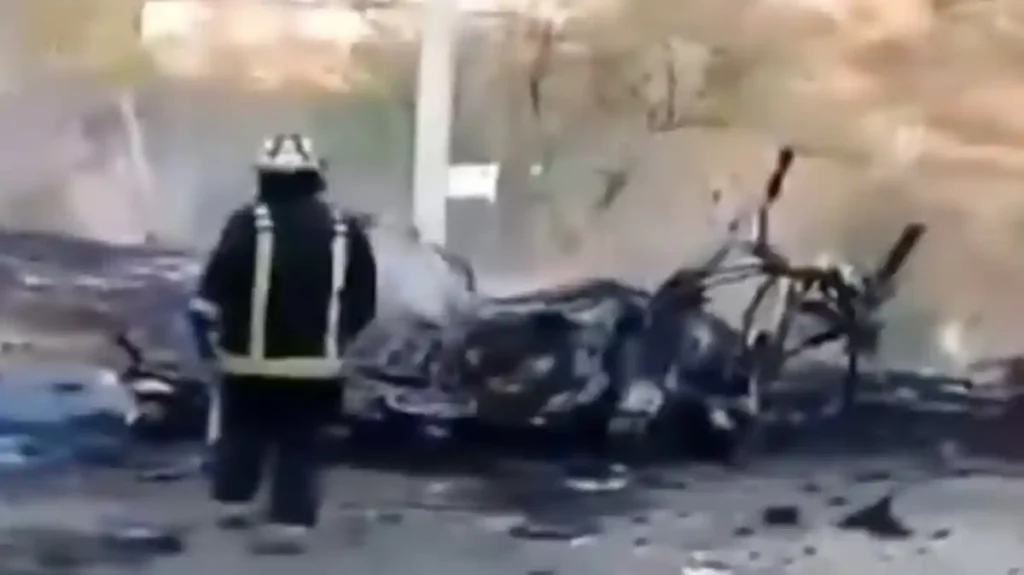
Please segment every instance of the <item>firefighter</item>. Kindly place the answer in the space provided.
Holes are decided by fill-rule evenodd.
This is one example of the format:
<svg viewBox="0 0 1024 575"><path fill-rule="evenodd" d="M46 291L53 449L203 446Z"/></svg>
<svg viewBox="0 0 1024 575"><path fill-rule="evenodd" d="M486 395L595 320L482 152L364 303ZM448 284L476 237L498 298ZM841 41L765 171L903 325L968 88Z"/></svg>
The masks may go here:
<svg viewBox="0 0 1024 575"><path fill-rule="evenodd" d="M302 553L306 534L317 522L319 502L317 438L328 420L338 415L341 405L341 357L346 343L372 319L376 304L376 261L363 224L330 206L324 198L324 163L315 154L311 139L298 135L279 135L266 139L257 161L258 193L254 201L231 214L202 275L198 291L189 308L201 350L212 359L221 379L212 406L213 499L222 507L218 523L223 529L244 528L254 524L253 504L265 467L270 480L267 519L254 540L254 552L280 554Z"/></svg>

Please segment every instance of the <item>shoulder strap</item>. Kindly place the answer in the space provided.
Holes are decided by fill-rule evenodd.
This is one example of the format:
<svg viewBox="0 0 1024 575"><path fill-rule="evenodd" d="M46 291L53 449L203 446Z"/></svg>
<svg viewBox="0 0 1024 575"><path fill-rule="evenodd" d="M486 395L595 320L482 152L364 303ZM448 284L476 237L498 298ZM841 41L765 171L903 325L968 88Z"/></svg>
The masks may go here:
<svg viewBox="0 0 1024 575"><path fill-rule="evenodd" d="M331 283L330 298L327 308L327 329L325 333L324 349L326 357L333 358L340 356L339 346L342 290L344 289L348 260L348 223L341 211L336 208L331 208L331 215L333 230L333 235L331 243Z"/></svg>
<svg viewBox="0 0 1024 575"><path fill-rule="evenodd" d="M261 360L265 356L266 318L272 271L273 253L274 249L273 222L271 212L265 203L258 203L252 208L256 233L256 241L250 312L249 357Z"/></svg>

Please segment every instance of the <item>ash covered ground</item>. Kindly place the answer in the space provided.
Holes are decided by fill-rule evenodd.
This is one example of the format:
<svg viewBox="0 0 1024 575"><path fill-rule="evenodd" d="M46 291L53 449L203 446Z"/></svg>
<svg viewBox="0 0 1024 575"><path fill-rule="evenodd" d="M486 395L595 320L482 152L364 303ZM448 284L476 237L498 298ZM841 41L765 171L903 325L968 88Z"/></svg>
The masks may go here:
<svg viewBox="0 0 1024 575"><path fill-rule="evenodd" d="M122 469L62 471L47 477L5 478L0 567L4 573L276 573L285 569L297 574L342 570L347 573L474 572L491 574L622 573L830 573L895 572L911 574L1016 573L1024 567L1020 553L1024 468L1019 463L1020 413L980 419L919 410L877 406L859 410L843 422L824 424L798 434L766 440L742 465L666 464L633 468L626 488L595 494L565 481L564 468L552 461L458 456L399 454L367 464L338 464L327 475L323 523L307 556L285 559L250 556L243 536L217 531L193 450L146 451ZM104 536L133 525L170 536L140 545Z"/></svg>
<svg viewBox="0 0 1024 575"><path fill-rule="evenodd" d="M993 471L939 471L931 461L914 458L832 456L827 458L784 457L761 462L741 471L701 466L661 469L642 474L629 489L609 494L577 494L560 487L556 471L543 465L506 463L488 479L342 469L330 473L324 524L307 556L293 559L256 558L246 553L242 538L214 530L200 481L188 478L177 484L140 484L121 474L89 476L44 496L23 495L5 508L4 572L11 573L197 573L322 573L332 569L351 573L462 572L505 574L576 573L861 573L867 571L909 573L1015 573L1021 568L1019 519L1024 482L1007 465ZM126 552L96 539L94 525L118 515L171 525L186 549L156 558ZM862 529L838 528L857 509L871 506L895 490L890 517L878 512Z"/></svg>

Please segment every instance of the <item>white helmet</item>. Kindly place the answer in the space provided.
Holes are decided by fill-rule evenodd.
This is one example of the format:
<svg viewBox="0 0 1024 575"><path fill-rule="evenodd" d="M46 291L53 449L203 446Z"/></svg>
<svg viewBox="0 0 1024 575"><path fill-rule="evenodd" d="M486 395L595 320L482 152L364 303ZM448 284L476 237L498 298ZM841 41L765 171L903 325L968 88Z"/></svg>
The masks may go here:
<svg viewBox="0 0 1024 575"><path fill-rule="evenodd" d="M257 168L264 171L291 173L303 171L322 171L322 161L317 155L311 138L298 134L278 134L265 139L256 163Z"/></svg>

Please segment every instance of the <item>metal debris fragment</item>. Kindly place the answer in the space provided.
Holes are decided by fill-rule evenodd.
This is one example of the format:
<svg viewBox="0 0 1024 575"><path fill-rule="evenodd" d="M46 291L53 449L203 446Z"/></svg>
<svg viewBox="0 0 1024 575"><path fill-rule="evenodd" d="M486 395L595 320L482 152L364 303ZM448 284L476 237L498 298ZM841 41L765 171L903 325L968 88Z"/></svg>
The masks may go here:
<svg viewBox="0 0 1024 575"><path fill-rule="evenodd" d="M842 529L862 531L876 538L883 539L906 539L913 535L913 530L903 524L901 520L894 515L892 507L893 501L893 494L888 494L869 506L860 509L852 513L839 522L837 526Z"/></svg>
<svg viewBox="0 0 1024 575"><path fill-rule="evenodd" d="M636 475L635 480L637 485L649 489L676 491L681 491L687 489L689 485L686 480L676 477L672 477L668 473L651 471L645 471Z"/></svg>
<svg viewBox="0 0 1024 575"><path fill-rule="evenodd" d="M136 478L139 482L148 483L165 483L181 481L193 477L198 476L201 472L202 467L200 461L191 461L152 469L141 470L137 473Z"/></svg>
<svg viewBox="0 0 1024 575"><path fill-rule="evenodd" d="M691 565L682 567L680 571L681 575L729 575L733 573L732 566L723 561L712 559L705 559L696 561Z"/></svg>
<svg viewBox="0 0 1024 575"><path fill-rule="evenodd" d="M597 525L585 521L568 523L547 521L539 519L527 519L509 529L509 534L513 537L519 539L541 541L560 541L571 542L583 537L596 535L600 530Z"/></svg>
<svg viewBox="0 0 1024 575"><path fill-rule="evenodd" d="M869 470L856 473L851 476L852 480L857 483L874 483L894 480L893 472L886 470Z"/></svg>
<svg viewBox="0 0 1024 575"><path fill-rule="evenodd" d="M840 496L838 495L829 497L826 502L828 506L833 507L838 507L845 506L849 504L849 500L844 496Z"/></svg>
<svg viewBox="0 0 1024 575"><path fill-rule="evenodd" d="M623 490L630 484L630 476L628 467L618 463L609 464L599 461L580 461L568 466L564 482L565 486L574 491L589 493L611 492Z"/></svg>
<svg viewBox="0 0 1024 575"><path fill-rule="evenodd" d="M813 494L820 493L822 489L820 485L812 481L804 483L801 487L801 491Z"/></svg>
<svg viewBox="0 0 1024 575"><path fill-rule="evenodd" d="M593 211L599 213L607 212L616 202L627 187L631 176L632 168L628 167L626 168L620 168L604 172L604 185L601 193L593 207Z"/></svg>
<svg viewBox="0 0 1024 575"><path fill-rule="evenodd" d="M801 521L801 513L799 507L792 505L775 505L766 507L762 511L762 520L765 525L772 526L791 527L799 525Z"/></svg>
<svg viewBox="0 0 1024 575"><path fill-rule="evenodd" d="M101 526L100 540L105 547L119 552L152 555L161 555L182 553L185 549L185 543L181 532L177 529L149 522L122 518L109 518Z"/></svg>
<svg viewBox="0 0 1024 575"><path fill-rule="evenodd" d="M734 536L743 538L751 536L755 534L755 530L751 527L747 526L741 526L736 528L733 532Z"/></svg>

